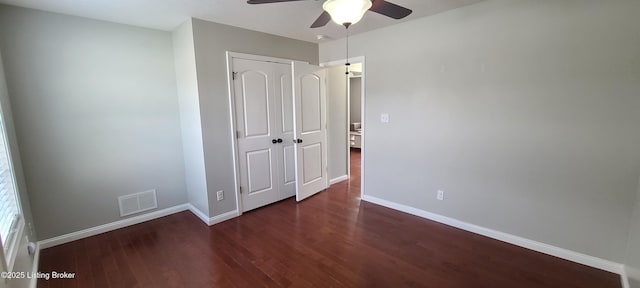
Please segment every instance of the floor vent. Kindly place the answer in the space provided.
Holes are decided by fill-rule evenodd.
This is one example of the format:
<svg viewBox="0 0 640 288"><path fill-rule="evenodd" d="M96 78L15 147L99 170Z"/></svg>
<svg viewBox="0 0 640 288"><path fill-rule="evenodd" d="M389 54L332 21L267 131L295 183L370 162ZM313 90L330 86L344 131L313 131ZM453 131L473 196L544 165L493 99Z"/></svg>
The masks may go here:
<svg viewBox="0 0 640 288"><path fill-rule="evenodd" d="M130 215L157 208L156 191L155 189L146 191L127 195L118 197L120 212L121 217Z"/></svg>

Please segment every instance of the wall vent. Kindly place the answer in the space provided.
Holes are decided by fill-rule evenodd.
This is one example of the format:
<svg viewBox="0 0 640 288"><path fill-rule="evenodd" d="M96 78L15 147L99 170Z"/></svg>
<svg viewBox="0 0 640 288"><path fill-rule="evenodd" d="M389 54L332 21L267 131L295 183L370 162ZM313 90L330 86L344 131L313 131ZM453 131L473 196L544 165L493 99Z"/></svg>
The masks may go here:
<svg viewBox="0 0 640 288"><path fill-rule="evenodd" d="M120 216L122 217L130 215L157 208L156 189L146 191L127 195L118 197L119 206L120 210Z"/></svg>

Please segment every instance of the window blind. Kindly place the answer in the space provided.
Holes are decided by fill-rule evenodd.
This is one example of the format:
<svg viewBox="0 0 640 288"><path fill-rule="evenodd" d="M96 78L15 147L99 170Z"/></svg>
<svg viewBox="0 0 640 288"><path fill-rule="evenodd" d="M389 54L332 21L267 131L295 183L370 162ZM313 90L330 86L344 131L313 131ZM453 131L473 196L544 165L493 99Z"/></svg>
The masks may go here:
<svg viewBox="0 0 640 288"><path fill-rule="evenodd" d="M14 183L14 178L9 156L8 145L7 145L4 123L0 122L0 205L0 236L5 250L9 248L11 242L15 236L16 229L20 218L20 213L19 206Z"/></svg>

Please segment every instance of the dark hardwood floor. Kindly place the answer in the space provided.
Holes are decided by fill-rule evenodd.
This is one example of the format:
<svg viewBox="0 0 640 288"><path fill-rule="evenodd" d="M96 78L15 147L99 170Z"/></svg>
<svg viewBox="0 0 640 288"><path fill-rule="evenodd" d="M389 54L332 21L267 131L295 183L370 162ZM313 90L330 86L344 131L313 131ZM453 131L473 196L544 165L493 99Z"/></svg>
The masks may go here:
<svg viewBox="0 0 640 288"><path fill-rule="evenodd" d="M70 280L39 280L38 287L320 287L599 287L621 287L619 276L491 239L359 200L359 161L355 162L351 181L345 181L301 203L289 199L246 213L240 217L209 227L188 211L51 248L42 251L39 272L74 272L77 278ZM359 159L359 152L354 151L353 158Z"/></svg>

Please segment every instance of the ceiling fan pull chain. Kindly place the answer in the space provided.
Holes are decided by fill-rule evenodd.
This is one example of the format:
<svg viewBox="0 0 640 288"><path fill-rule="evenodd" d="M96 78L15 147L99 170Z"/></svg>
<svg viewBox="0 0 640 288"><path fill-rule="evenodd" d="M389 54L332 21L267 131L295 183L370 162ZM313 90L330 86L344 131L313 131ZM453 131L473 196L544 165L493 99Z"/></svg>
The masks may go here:
<svg viewBox="0 0 640 288"><path fill-rule="evenodd" d="M344 25L346 28L346 57L345 70L346 70L345 74L348 75L349 75L349 66L351 65L349 62L349 31L348 29L350 25L348 24L350 23L345 23Z"/></svg>

